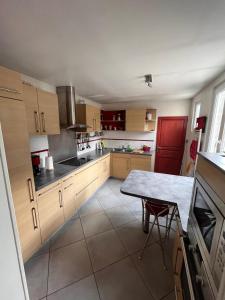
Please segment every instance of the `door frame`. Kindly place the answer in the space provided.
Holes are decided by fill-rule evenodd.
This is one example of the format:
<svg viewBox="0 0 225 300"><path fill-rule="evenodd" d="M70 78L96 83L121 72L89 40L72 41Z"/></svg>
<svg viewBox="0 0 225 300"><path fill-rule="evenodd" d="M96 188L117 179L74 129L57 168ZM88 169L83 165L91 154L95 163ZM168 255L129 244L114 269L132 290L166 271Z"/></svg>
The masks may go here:
<svg viewBox="0 0 225 300"><path fill-rule="evenodd" d="M181 161L181 167L180 172L182 168L182 162L184 157L185 145L185 140L187 133L188 116L159 116L157 122L156 142L155 151L155 159L154 168L154 172L156 172L157 158L157 145L159 141L160 137L160 133L158 129L159 129L159 121L162 120L166 120L166 119L170 120L174 120L181 119L185 121L185 126L186 130L185 131L184 138L183 153Z"/></svg>

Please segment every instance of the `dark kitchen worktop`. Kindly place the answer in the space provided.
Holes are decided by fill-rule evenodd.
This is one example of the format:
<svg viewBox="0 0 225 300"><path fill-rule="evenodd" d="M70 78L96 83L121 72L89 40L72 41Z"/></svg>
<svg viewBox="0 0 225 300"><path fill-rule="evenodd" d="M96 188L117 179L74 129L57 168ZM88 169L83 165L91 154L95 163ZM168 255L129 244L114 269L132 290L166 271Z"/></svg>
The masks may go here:
<svg viewBox="0 0 225 300"><path fill-rule="evenodd" d="M158 201L170 204L177 205L182 225L184 231L187 231L187 227L189 212L191 201L194 178L182 176L164 174L160 173L132 170L126 179L123 183L121 187L121 192L125 194L141 198L142 199L146 199Z"/></svg>
<svg viewBox="0 0 225 300"><path fill-rule="evenodd" d="M54 170L49 171L49 170L42 169L41 174L37 176L34 178L36 191L37 191L54 182L62 178L72 172L78 169L83 167L89 163L93 162L93 161L102 157L112 152L113 153L131 154L140 155L151 156L152 152L139 153L135 152L121 151L110 148L105 148L104 150L100 151L98 150L92 151L82 155L79 155L79 159L84 158L89 160L84 164L80 166L75 166L65 165L57 163L54 163Z"/></svg>
<svg viewBox="0 0 225 300"><path fill-rule="evenodd" d="M212 164L217 168L220 169L225 175L225 153L215 153L203 152L199 152L198 154Z"/></svg>

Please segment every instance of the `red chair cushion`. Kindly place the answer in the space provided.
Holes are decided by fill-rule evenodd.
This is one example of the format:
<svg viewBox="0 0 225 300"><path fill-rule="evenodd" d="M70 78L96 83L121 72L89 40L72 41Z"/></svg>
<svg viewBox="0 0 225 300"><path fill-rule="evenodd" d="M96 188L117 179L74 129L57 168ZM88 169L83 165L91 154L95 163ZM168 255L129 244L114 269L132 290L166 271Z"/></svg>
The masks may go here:
<svg viewBox="0 0 225 300"><path fill-rule="evenodd" d="M169 214L169 209L167 205L163 204L159 204L150 202L146 202L145 205L146 210L151 214L156 216L160 214L161 217L165 216Z"/></svg>

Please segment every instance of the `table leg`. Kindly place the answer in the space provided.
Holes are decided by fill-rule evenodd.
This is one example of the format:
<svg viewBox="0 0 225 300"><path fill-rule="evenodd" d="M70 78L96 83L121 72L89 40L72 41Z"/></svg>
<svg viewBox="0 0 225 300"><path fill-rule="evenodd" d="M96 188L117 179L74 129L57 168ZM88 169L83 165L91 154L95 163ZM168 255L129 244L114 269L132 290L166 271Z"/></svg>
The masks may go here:
<svg viewBox="0 0 225 300"><path fill-rule="evenodd" d="M143 231L146 233L150 232L149 231L149 227L150 213L146 210L144 204L145 206L145 201L146 200L142 199L142 223Z"/></svg>

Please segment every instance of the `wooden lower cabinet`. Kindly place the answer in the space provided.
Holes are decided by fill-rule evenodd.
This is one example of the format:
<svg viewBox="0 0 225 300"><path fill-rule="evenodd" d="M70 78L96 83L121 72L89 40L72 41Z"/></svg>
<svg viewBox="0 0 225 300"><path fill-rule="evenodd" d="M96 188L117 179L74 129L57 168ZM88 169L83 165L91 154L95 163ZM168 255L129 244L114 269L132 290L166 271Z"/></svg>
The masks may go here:
<svg viewBox="0 0 225 300"><path fill-rule="evenodd" d="M72 175L67 178L63 180L62 184L63 192L63 201L64 211L65 221L69 220L74 214L77 208L76 202L75 199L75 177L76 176Z"/></svg>
<svg viewBox="0 0 225 300"><path fill-rule="evenodd" d="M181 238L179 230L177 230L174 245L172 262L173 264L173 268L175 287L176 299L179 300L183 300L183 295L180 277L183 263L183 253L181 243Z"/></svg>
<svg viewBox="0 0 225 300"><path fill-rule="evenodd" d="M76 193L78 193L84 189L86 187L98 177L98 162L96 161L87 166L88 167L84 167L77 171L75 175L75 179Z"/></svg>
<svg viewBox="0 0 225 300"><path fill-rule="evenodd" d="M88 198L92 196L96 190L97 188L97 178L90 183L85 188L80 191L76 193L76 201L75 199L77 207L80 207Z"/></svg>
<svg viewBox="0 0 225 300"><path fill-rule="evenodd" d="M104 158L99 160L98 165L98 187L102 185L110 176L110 153L108 156Z"/></svg>
<svg viewBox="0 0 225 300"><path fill-rule="evenodd" d="M124 154L113 153L112 156L111 160L112 168L111 166L112 175L113 177L121 179L125 179L128 175L131 170L139 170L150 171L151 167L151 157L142 155L130 154L122 153Z"/></svg>
<svg viewBox="0 0 225 300"><path fill-rule="evenodd" d="M49 239L49 238L64 222L63 198L61 182L57 182L43 189L38 192L37 200L39 217L41 232L42 243Z"/></svg>

